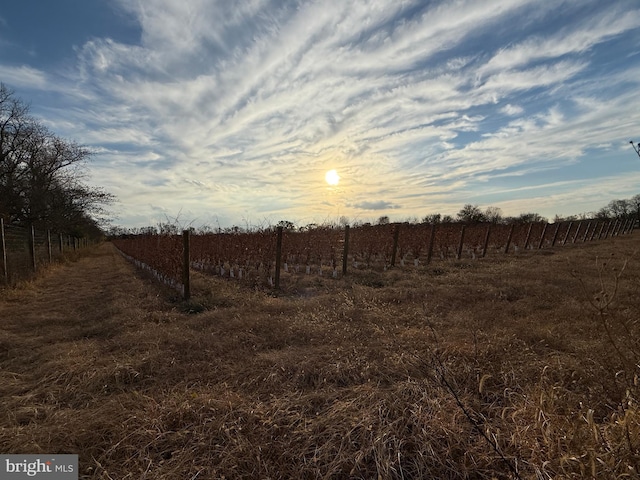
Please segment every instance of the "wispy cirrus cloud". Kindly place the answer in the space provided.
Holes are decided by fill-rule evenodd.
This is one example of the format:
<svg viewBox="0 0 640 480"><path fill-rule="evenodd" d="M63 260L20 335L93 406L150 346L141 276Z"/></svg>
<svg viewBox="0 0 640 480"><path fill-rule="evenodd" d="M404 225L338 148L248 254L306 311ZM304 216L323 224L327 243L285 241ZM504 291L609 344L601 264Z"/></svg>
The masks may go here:
<svg viewBox="0 0 640 480"><path fill-rule="evenodd" d="M637 68L607 53L621 40L640 49L640 17L633 1L619 0L605 7L593 0L547 3L529 0L438 2L373 2L248 0L239 2L157 0L120 1L116 4L139 23L141 35L137 43L126 43L107 38L93 38L76 50L76 69L60 75L17 66L7 77L32 89L65 91L66 106L47 108L48 121L80 141L102 148L93 166L97 181L116 190L125 211L158 204L198 216L213 210L222 218L245 218L271 210L279 215L309 218L367 210L412 216L449 205L449 212L509 178L526 176L535 184L547 172L581 162L590 151L610 144L614 153L640 119L635 93L639 80ZM337 167L343 179L338 190L323 184L324 171ZM593 168L593 184L603 171ZM607 201L604 191L592 201Z"/></svg>
<svg viewBox="0 0 640 480"><path fill-rule="evenodd" d="M640 9L629 11L615 5L600 15L596 15L562 28L558 31L550 35L534 35L518 43L499 50L486 65L479 69L480 74L510 70L542 60L559 58L567 55L584 53L591 49L595 46L627 31L640 27Z"/></svg>
<svg viewBox="0 0 640 480"><path fill-rule="evenodd" d="M25 65L16 67L12 66L2 66L2 81L10 84L26 86L27 88L40 89L46 88L47 84L47 77L46 73L34 68Z"/></svg>

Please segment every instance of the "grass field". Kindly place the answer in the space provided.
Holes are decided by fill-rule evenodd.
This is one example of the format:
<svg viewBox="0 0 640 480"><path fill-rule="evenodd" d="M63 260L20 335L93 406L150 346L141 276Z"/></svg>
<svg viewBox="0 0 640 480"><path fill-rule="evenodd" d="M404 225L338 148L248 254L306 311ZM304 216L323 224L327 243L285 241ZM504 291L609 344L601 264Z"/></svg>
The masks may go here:
<svg viewBox="0 0 640 480"><path fill-rule="evenodd" d="M478 260L434 262L419 272L354 273L341 280L303 276L277 298L224 280L194 274L192 303L184 304L138 273L108 243L89 251L79 260L51 268L36 280L0 294L0 453L79 453L81 479L220 479L639 478L640 466L640 324L640 237L637 233L603 241Z"/></svg>

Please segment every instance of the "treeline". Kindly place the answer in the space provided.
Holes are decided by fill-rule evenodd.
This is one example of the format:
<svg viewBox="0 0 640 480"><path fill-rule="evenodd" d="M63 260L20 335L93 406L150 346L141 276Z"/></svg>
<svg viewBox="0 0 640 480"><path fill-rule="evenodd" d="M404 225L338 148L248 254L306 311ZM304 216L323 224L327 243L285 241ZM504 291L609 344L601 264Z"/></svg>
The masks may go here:
<svg viewBox="0 0 640 480"><path fill-rule="evenodd" d="M210 233L221 233L234 234L265 231L275 231L276 227L281 227L286 231L302 231L323 228L336 228L348 225L355 227L372 225L372 222L357 221L353 222L343 215L337 222L327 222L320 224L313 223L302 226L288 220L282 220L274 225L267 222L257 225L222 227L213 228L208 225L197 227L181 225L177 218L174 222L170 219L155 226L136 227L132 228L113 227L108 231L111 238L133 235L178 235L184 230L189 230L193 233L203 234ZM549 219L535 212L523 213L517 216L504 216L500 208L492 206L483 209L479 205L466 204L460 210L455 217L450 215L432 214L427 215L420 220L416 218L401 223L418 224L443 224L454 223L475 224L479 223L510 224L549 223ZM595 212L583 213L578 215L566 216L557 215L553 218L552 223L587 220L625 220L634 219L636 223L640 221L640 193L629 199L621 200L613 200L606 206ZM391 223L389 216L380 216L374 224L383 225Z"/></svg>
<svg viewBox="0 0 640 480"><path fill-rule="evenodd" d="M463 223L498 223L505 224L538 222L549 223L549 219L537 213L530 212L521 214L517 216L503 216L500 208L491 206L483 209L477 205L467 204L455 216L435 214L425 216L422 220L423 223L452 223L456 222ZM565 221L574 221L596 219L601 220L614 219L627 220L633 218L640 222L640 193L629 199L618 199L610 201L607 205L594 212L589 212L568 216L557 215L552 219L552 223L557 223ZM380 222L388 221L387 217L381 217Z"/></svg>
<svg viewBox="0 0 640 480"><path fill-rule="evenodd" d="M21 226L33 226L37 229L45 229L78 237L96 238L103 235L98 218L104 213L104 207L113 201L113 196L99 188L90 187L83 183L81 168L91 156L90 150L74 142L61 138L53 133L29 114L29 106L15 96L13 91L0 82L0 215L6 223Z"/></svg>

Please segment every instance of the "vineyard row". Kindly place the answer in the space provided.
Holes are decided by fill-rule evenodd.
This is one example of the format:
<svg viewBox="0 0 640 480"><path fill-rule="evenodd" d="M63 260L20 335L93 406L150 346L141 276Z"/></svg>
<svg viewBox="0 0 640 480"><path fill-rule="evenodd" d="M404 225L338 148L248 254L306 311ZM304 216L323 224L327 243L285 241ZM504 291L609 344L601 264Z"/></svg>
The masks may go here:
<svg viewBox="0 0 640 480"><path fill-rule="evenodd" d="M114 239L113 243L121 253L141 267L151 271L161 281L183 291L185 298L189 298L189 270L195 269L208 273L279 289L282 275L311 274L337 277L348 273L349 268L382 270L392 267L417 267L431 262L433 258L482 258L489 254L505 253L544 248L590 241L631 233L634 226L633 220L622 220L563 222L554 224L538 223L505 225L497 224L404 224L368 225L349 228L321 227L304 231L292 231L281 228L256 232L193 234L186 230L182 235L147 235L125 236Z"/></svg>

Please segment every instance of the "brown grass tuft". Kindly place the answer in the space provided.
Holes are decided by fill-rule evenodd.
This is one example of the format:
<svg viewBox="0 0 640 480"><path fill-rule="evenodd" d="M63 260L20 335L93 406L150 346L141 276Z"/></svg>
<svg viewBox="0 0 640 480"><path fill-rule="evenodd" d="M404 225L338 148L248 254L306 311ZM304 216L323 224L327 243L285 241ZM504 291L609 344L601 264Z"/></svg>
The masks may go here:
<svg viewBox="0 0 640 480"><path fill-rule="evenodd" d="M192 301L187 304L138 273L106 244L85 257L55 268L20 288L0 292L0 406L5 414L0 421L0 451L7 453L79 453L81 479L113 479L368 478L385 479L452 478L638 478L640 447L639 379L640 375L640 274L637 235L557 249L551 256L536 251L472 261L440 261L416 271L356 272L340 280L322 277L292 279L278 296L194 272Z"/></svg>

